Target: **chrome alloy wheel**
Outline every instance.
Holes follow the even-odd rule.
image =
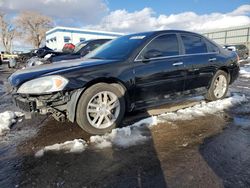
[[[87,106],[86,114],[87,116],[88,122],[94,127],[98,129],[104,129],[109,127],[115,122],[119,115],[120,111],[120,103],[118,97],[113,93],[109,91],[102,91],[93,96],[89,102]]]
[[[227,89],[227,83],[228,85],[226,77],[223,75],[219,75],[216,79],[214,85],[214,93],[215,97],[219,99],[219,98],[223,97]]]

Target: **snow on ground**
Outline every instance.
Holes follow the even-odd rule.
[[[62,151],[66,153],[79,153],[83,151],[84,151],[87,146],[86,142],[84,140],[80,139],[76,139],[72,141],[67,141],[63,143],[51,145],[52,146],[47,146],[40,150],[35,154],[36,157],[40,157],[44,155],[44,153],[51,151],[58,152],[58,151]]]
[[[107,134],[103,136],[94,136],[90,137],[90,143],[95,145],[95,147],[101,149],[106,147],[110,147],[113,145],[124,148],[143,142],[150,138],[147,134],[148,127],[152,126],[157,125],[158,121],[156,116],[152,116],[152,117],[147,118],[133,124],[133,125],[121,128],[119,128],[112,130],[112,132]]]
[[[89,146],[93,146],[98,149],[104,149],[102,148],[112,147],[125,148],[142,143],[149,139],[150,139],[150,133],[149,129],[158,124],[159,123],[170,122],[184,120],[190,120],[195,118],[204,116],[210,114],[215,114],[222,111],[227,109],[233,106],[241,103],[247,101],[246,97],[235,94],[231,97],[221,100],[211,102],[207,102],[203,101],[199,104],[189,108],[181,109],[175,112],[166,113],[156,116],[152,116],[145,119],[139,121],[129,126],[121,128],[114,129],[111,133],[108,133],[102,136],[94,136],[90,137]],[[36,156],[42,156],[45,151],[51,151],[66,150],[64,145],[66,142],[63,144],[56,144],[51,146],[47,146],[43,149],[36,153]],[[75,146],[71,142],[73,141],[68,141],[72,144],[67,145],[66,151],[70,151]],[[84,151],[87,146],[86,142],[82,140],[82,147],[83,147],[82,151]]]
[[[131,146],[144,141],[150,138],[150,136],[144,135],[146,128],[150,128],[159,123],[170,122],[184,120],[189,120],[210,114],[215,114],[218,112],[222,111],[247,100],[245,96],[234,95],[234,96],[221,100],[206,103],[208,102],[203,101],[199,104],[189,108],[181,109],[176,112],[165,113],[157,116],[153,116],[140,121],[132,125],[123,128],[115,129],[110,133],[103,136],[92,136],[90,139],[90,143],[95,145],[98,148],[102,148],[114,146],[123,147],[123,148]]]
[[[237,95],[235,94],[234,96],[220,100],[215,101],[211,102],[207,102],[203,101],[199,104],[195,105],[195,106],[183,109],[178,110],[177,112],[173,112],[162,114],[158,116],[158,120],[163,121],[175,121],[188,120],[195,119],[195,118],[211,114],[215,114],[218,112],[222,111],[231,107],[234,105],[239,104],[243,102],[247,101],[247,100],[244,94],[243,96]]]
[[[250,78],[250,66],[246,66],[246,65],[243,67],[241,67],[240,72],[240,76],[246,78]]]
[[[0,136],[4,134],[10,130],[10,126],[15,123],[17,122],[17,118],[20,117],[24,116],[23,115],[21,112],[17,112],[8,111],[1,113],[0,114]]]

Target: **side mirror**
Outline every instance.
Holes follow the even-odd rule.
[[[152,58],[161,57],[162,56],[162,52],[157,50],[151,50],[147,51],[144,55],[144,59],[147,59],[145,60]]]

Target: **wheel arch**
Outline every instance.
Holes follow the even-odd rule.
[[[77,107],[79,101],[81,97],[87,89],[96,84],[103,83],[105,83],[113,85],[115,87],[124,95],[125,99],[126,111],[130,110],[130,99],[127,88],[124,83],[120,80],[116,78],[108,77],[110,78],[98,78],[90,81],[85,84],[82,89],[78,89],[77,91],[72,94],[70,102],[67,105],[67,114],[69,121],[74,122],[76,121],[76,117]]]
[[[212,77],[211,78],[208,84],[207,89],[209,88],[211,84],[215,74],[219,71],[223,71],[227,73],[228,75],[229,85],[231,80],[231,75],[229,69],[227,67],[223,66],[224,67],[220,67],[215,70]]]
[[[228,83],[231,83],[231,78],[232,80],[231,75],[231,74],[228,68],[224,66],[222,67],[220,67],[217,71],[221,70],[222,71],[226,72],[228,75]]]

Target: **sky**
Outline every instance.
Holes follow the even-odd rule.
[[[162,0],[127,0],[123,1],[115,0],[106,0],[106,2],[111,11],[113,11],[119,9],[125,9],[131,12],[142,9],[146,7],[150,7],[158,14],[168,14],[179,13],[189,11],[193,11],[197,13],[198,14],[206,14],[214,12],[218,12],[225,13],[229,12],[233,10],[241,5],[246,4],[250,4],[250,0],[176,0],[172,1]]]
[[[14,20],[17,15],[23,11],[35,11],[53,18],[55,26],[74,27],[88,29],[118,32],[126,34],[146,31],[172,29],[179,29],[197,32],[209,32],[210,30],[221,29],[240,26],[250,25],[250,0],[165,0],[80,0],[0,0],[0,12],[4,12],[10,20]],[[13,45],[24,48],[23,41],[15,40]]]
[[[180,29],[189,30],[197,32],[204,32],[209,30],[246,25],[250,25],[250,0],[176,0],[172,1],[162,0],[126,0],[122,1],[116,0],[0,0],[0,10],[8,14],[10,18],[14,18],[19,13],[23,11],[37,11],[45,15],[52,17],[55,21],[55,26],[63,26],[76,27],[127,33],[155,30],[170,29]]]

